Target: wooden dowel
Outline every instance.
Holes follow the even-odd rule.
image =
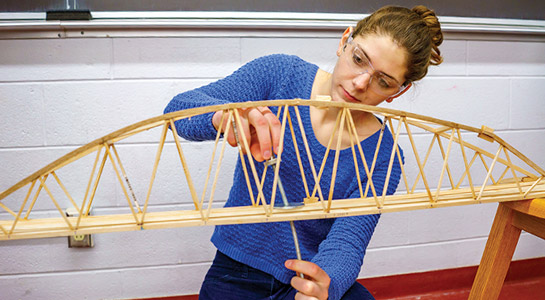
[[[202,213],[202,210],[199,210],[199,203],[198,197],[187,163],[179,140],[179,136],[173,120],[169,118],[168,123],[170,126],[173,137],[181,164],[183,169],[191,196],[193,202],[196,210],[198,210]],[[214,147],[212,158],[215,154],[216,147]],[[217,135],[219,136],[219,130]]]
[[[513,177],[515,180],[515,182],[519,191],[522,196],[523,194],[519,181],[519,180],[514,170],[512,162],[508,153],[508,151],[504,146],[503,148],[504,152],[507,160],[509,164],[509,169],[511,169]]]
[[[97,148],[97,154],[94,161],[91,173],[85,192],[81,206],[79,211],[78,216],[76,223],[76,228],[80,228],[79,227],[86,203],[92,183],[96,169],[100,156],[101,150],[102,152],[102,147]]]
[[[470,166],[472,165],[473,161],[476,157],[475,155],[473,158],[471,164],[468,164],[467,159],[467,157],[465,151],[464,142],[462,138],[461,133],[459,128],[456,129],[457,132],[459,143],[464,161],[465,170],[466,170],[464,174],[466,174],[467,173],[469,185],[471,189],[473,197],[474,200],[475,198],[475,193],[472,181],[470,170]],[[462,180],[459,181],[461,182],[456,185],[456,189],[461,184]]]
[[[363,190],[361,182],[360,174],[357,157],[355,147],[356,144],[359,144],[359,140],[354,137],[353,129],[355,129],[351,127],[350,121],[350,117],[348,117],[346,121],[347,130],[349,134],[350,142],[350,146],[352,154],[355,171],[356,177],[357,177],[358,189],[360,194],[360,198],[364,198],[367,196],[363,194]],[[351,113],[348,113],[348,116],[351,116]],[[365,157],[364,160],[365,162]]]
[[[480,156],[481,161],[487,172],[489,172],[489,168],[487,164],[486,163],[486,162],[480,152],[479,154],[479,158]],[[491,174],[490,177],[491,181],[492,179],[492,184],[496,184],[498,181],[494,179],[494,178]],[[492,158],[495,159],[497,158]]]
[[[307,155],[307,159],[308,159],[315,184],[315,188],[317,185],[317,189],[319,196],[320,202],[322,206],[323,209],[325,210],[324,198],[322,192],[321,188],[319,184],[319,180],[317,174],[316,175],[316,170],[311,152],[309,146],[308,142],[300,114],[299,110],[297,106],[294,106],[294,108],[299,126],[301,134]],[[315,197],[314,191],[311,197]],[[310,106],[309,109],[310,111]]]
[[[79,211],[79,207],[75,202],[69,193],[66,188],[62,183],[54,171],[51,173],[59,186],[60,186],[63,191],[67,197],[74,207],[76,209]]]
[[[297,140],[295,134],[294,128],[292,122],[291,116],[292,115],[288,114],[288,123],[292,138],[294,148],[299,168],[305,191],[306,197],[308,198],[310,197],[310,193],[309,191],[305,173],[304,174],[304,169]]]
[[[394,159],[396,151],[395,149],[398,147],[398,143],[399,137],[401,130],[401,124],[404,123],[405,119],[403,116],[398,122],[398,126],[397,128],[391,153],[386,176],[382,194],[382,198],[380,202],[381,204],[381,209],[384,205],[384,203],[387,192],[388,187],[392,169],[393,167]],[[406,122],[405,125],[407,125]]]
[[[340,129],[339,130],[339,134],[337,138],[337,142],[335,154],[331,179],[327,206],[326,211],[328,213],[330,212],[332,201],[334,190],[336,176],[338,165],[339,156],[341,151],[342,145],[342,140],[344,129],[345,120],[347,109],[345,108],[341,110],[341,119],[339,125]]]
[[[215,189],[219,175],[224,154],[227,142],[227,138],[223,138],[222,145],[220,153],[216,167],[216,171],[210,192],[207,210],[206,214],[204,217],[204,221],[207,221],[210,217]],[[232,111],[229,111],[229,115],[228,120],[226,127],[225,134],[228,134],[231,126],[231,122],[233,115]],[[202,211],[203,207],[203,203],[201,203],[200,208]],[[203,191],[203,200],[205,196],[205,191]],[[206,191],[206,185],[205,188]]]
[[[9,238],[10,236],[6,229],[3,229],[5,228],[1,225],[0,224],[0,229],[4,234],[6,236]]]
[[[41,183],[38,187],[38,188],[32,201],[28,208],[24,218],[26,220],[28,220],[29,215],[32,210],[43,187]],[[48,178],[49,174],[46,174],[43,177],[45,181]],[[41,177],[37,179],[41,181]]]
[[[452,189],[454,189],[454,184],[452,176],[448,162],[449,153],[450,153],[450,149],[452,142],[454,138],[454,133],[455,129],[453,128],[452,130],[451,137],[449,140],[449,149],[446,151],[448,152],[446,155],[440,138],[438,138],[438,143],[443,160],[446,161],[446,170],[449,180]]]
[[[266,200],[263,192],[263,188],[260,184],[259,178],[257,173],[252,155],[246,138],[244,130],[240,130],[241,140],[247,155],[248,160],[256,186],[258,189],[258,196],[256,201],[258,204],[261,198],[261,202],[262,200],[264,210],[266,215],[270,215],[268,208],[266,204]],[[241,126],[239,127],[242,128],[242,124],[238,110],[234,109],[234,114],[237,126]]]
[[[35,185],[36,181],[33,181],[30,186],[28,191],[20,208],[16,216],[15,217],[13,224],[9,232],[8,236],[12,234],[18,221],[19,221],[20,215],[21,215]],[[1,201],[0,203],[1,205]]]
[[[433,197],[430,190],[426,177],[425,178],[424,170],[419,157],[412,134],[409,127],[407,123],[405,123],[406,128],[408,136],[412,146],[416,161],[418,165],[420,174],[422,177],[423,182],[425,186],[426,192],[428,195],[430,202],[433,202]]]
[[[228,115],[227,123],[231,124],[232,112],[223,111],[220,122],[219,127],[217,130],[216,137],[214,143],[213,151],[211,156],[209,166],[206,175],[200,202],[195,208],[200,211],[202,219],[205,220],[205,218],[202,212],[204,201],[205,196],[206,198],[206,192],[214,163],[215,158],[218,145],[223,128],[226,112]],[[224,134],[229,134],[226,130]]]
[[[434,201],[436,203],[439,198],[439,196],[442,183],[445,171],[446,170],[448,170],[448,159],[450,156],[450,151],[452,146],[452,142],[454,137],[454,129],[452,129],[451,138],[450,138],[448,146],[446,155],[444,154],[442,145],[440,146],[443,158],[443,164],[436,192],[436,195]],[[451,179],[451,184],[453,188],[454,186],[452,180]],[[448,172],[449,176],[450,179],[450,172]],[[439,139],[440,140],[438,137],[438,141],[440,145]]]
[[[490,177],[495,164],[497,161],[503,147],[501,143],[493,161],[492,162],[489,170],[478,195],[476,201],[479,201],[482,195],[486,185],[486,183]]]
[[[431,153],[432,148],[433,150],[434,141],[439,138],[437,134],[434,134],[434,135],[427,150],[423,163],[422,168],[424,168]],[[419,171],[415,180],[415,181],[411,190],[411,193],[413,193],[419,180],[421,175]]]
[[[332,142],[334,137],[336,133],[336,129],[338,128],[341,116],[341,111],[337,112],[337,116],[334,128],[332,133],[329,139],[324,156],[322,160],[321,166],[320,168],[315,186],[313,190],[312,197],[315,197],[316,192],[318,187],[320,184],[321,177],[330,151]]]
[[[17,215],[15,212],[6,206],[1,202],[0,203],[0,207],[7,211],[10,214],[14,217],[18,216]]]
[[[134,206],[138,209],[136,210],[140,213],[142,212],[140,206],[134,193],[134,191],[131,185],[126,172],[121,161],[120,157],[114,144],[111,144],[111,148],[113,151],[114,156],[116,159],[126,184],[133,200]]]
[[[98,171],[97,176],[94,183],[91,195],[90,195],[88,204],[87,205],[84,216],[88,216],[89,215],[96,191],[104,169],[108,155],[106,150],[108,146],[109,145],[105,144],[103,145],[105,150],[101,164]]]
[[[115,161],[111,153],[110,149],[109,149],[111,145],[109,145],[105,147],[108,158],[109,158],[115,173],[118,179],[118,181],[121,186],[129,207],[136,223],[136,225],[141,225],[136,214],[134,210],[134,208],[131,202],[128,194],[122,179],[117,168]]]
[[[152,189],[160,160],[168,131],[169,125],[170,125],[168,121],[166,121],[163,126],[163,128],[158,146],[151,176],[146,197],[142,214],[140,221],[140,225],[144,224],[145,217],[149,203],[150,198]]]
[[[523,198],[526,198],[527,196],[539,183],[540,182],[545,178],[543,175],[542,177],[541,177],[535,181],[529,189],[524,193]]]
[[[68,219],[65,213],[59,205],[55,199],[53,195],[45,183],[45,179],[44,181],[41,177],[40,179],[40,183],[43,187],[44,189],[47,193],[57,209],[65,221],[71,231],[75,230],[74,229],[74,228]]]
[[[477,157],[478,157],[478,153],[475,153],[472,158],[467,167],[465,172],[462,175],[459,181],[456,186],[456,188],[459,188],[463,180],[469,171]]]
[[[369,180],[368,180],[364,194],[368,194],[369,189],[372,185],[372,191],[374,188],[372,177],[376,164],[381,145],[382,145],[382,141],[386,124],[389,117],[385,117],[382,123],[379,136],[375,150],[374,154],[373,159],[368,177]],[[377,199],[378,201],[378,197],[375,196]],[[380,203],[379,201],[379,205],[380,207]],[[375,194],[376,196],[376,191]]]
[[[372,179],[371,171],[369,169],[365,155],[362,147],[361,146],[360,139],[358,135],[357,130],[353,118],[351,114],[348,114],[348,119],[350,126],[348,127],[352,130],[356,140],[356,144],[366,173],[367,179],[368,184],[366,186],[366,190],[360,192],[362,198],[367,197],[368,188],[370,187],[372,192],[373,198],[377,206],[377,208],[381,206],[378,198],[376,192]],[[381,136],[384,128],[384,124],[382,124],[381,129]],[[379,137],[379,145],[382,137]],[[374,154],[376,154],[378,151],[377,149]],[[375,156],[375,160],[377,156]]]
[[[282,122],[281,123],[281,134],[279,144],[278,152],[276,159],[276,166],[274,169],[274,173],[273,186],[270,207],[269,212],[272,214],[275,201],[276,191],[277,185],[278,185],[280,165],[281,163],[281,158],[283,150],[284,142],[285,131],[287,122],[287,117],[289,114],[289,110],[287,105],[284,106]],[[280,106],[278,112],[280,115]]]
[[[250,178],[244,154],[242,149],[242,145],[237,145],[237,147],[243,170],[243,172],[246,182],[250,198],[251,201],[253,206],[255,206],[259,205],[259,199],[258,197],[257,202],[254,197],[254,194],[250,179]],[[235,131],[234,127],[232,131]],[[251,157],[247,158],[251,160]],[[232,123],[232,119],[230,122]]]

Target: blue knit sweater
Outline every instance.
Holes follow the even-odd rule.
[[[318,67],[294,56],[280,55],[270,55],[251,61],[229,76],[206,86],[177,95],[166,107],[165,113],[194,107],[232,102],[300,98],[309,100],[313,83]],[[331,279],[328,299],[339,299],[354,282],[359,274],[365,252],[379,218],[379,214],[362,216],[302,221],[295,222],[303,259],[316,263],[327,272]],[[216,226],[211,240],[218,250],[238,261],[268,273],[287,284],[295,274],[284,267],[284,261],[296,257],[290,226],[288,222]],[[289,202],[302,202],[306,195],[296,157],[291,134],[287,132],[284,137],[284,148],[280,168],[280,174]],[[355,198],[360,197],[351,148],[340,150],[339,166],[337,170],[333,199]],[[175,122],[178,133],[184,138],[197,141],[215,139],[216,131],[211,123],[212,113]],[[373,175],[373,181],[378,195],[382,192],[393,142],[390,130],[386,129],[380,147],[377,163]],[[250,205],[251,202],[239,158],[234,175],[233,183],[226,206]],[[310,121],[309,108],[304,106],[299,108],[316,169],[321,165],[326,149],[315,137]],[[329,193],[330,183],[335,150],[328,157],[321,181],[321,188],[326,198]],[[361,142],[369,167],[372,162],[380,131]],[[400,168],[397,160],[392,171],[387,193],[394,194],[400,177]],[[265,198],[271,200],[273,172],[269,168],[264,186]],[[305,174],[311,192],[314,186],[314,182],[309,163],[303,159]],[[362,162],[358,156],[359,171],[363,186],[368,182]],[[298,147],[302,157],[307,158],[302,139],[298,138]],[[292,118],[296,137],[301,136],[296,118]],[[258,175],[263,172],[263,163],[256,163]],[[282,202],[278,190],[275,202]],[[252,190],[257,197],[257,189],[253,183]],[[271,107],[275,114],[278,109]]]

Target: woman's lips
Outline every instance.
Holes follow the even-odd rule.
[[[346,99],[351,102],[359,103],[360,101],[356,98],[351,95],[343,88],[343,92],[344,94]]]

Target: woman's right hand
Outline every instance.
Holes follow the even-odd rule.
[[[245,152],[244,142],[242,140],[241,128],[242,129],[252,155],[256,160],[261,162],[270,158],[273,152],[278,155],[278,150],[281,128],[281,123],[274,113],[267,107],[253,107],[251,108],[243,108],[238,110],[240,117],[240,121],[242,125],[237,122],[237,134],[243,150]],[[212,122],[217,131],[223,115],[223,111],[218,111],[213,115]],[[232,126],[226,137],[231,146],[236,147],[237,143],[236,139],[233,133]],[[225,116],[221,128],[223,134],[227,124],[227,116]]]

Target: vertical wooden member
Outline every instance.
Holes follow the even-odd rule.
[[[488,240],[469,296],[469,300],[480,299],[497,299],[499,295],[509,267],[514,252],[522,230],[512,225],[514,212],[506,204],[500,203],[498,207]]]

